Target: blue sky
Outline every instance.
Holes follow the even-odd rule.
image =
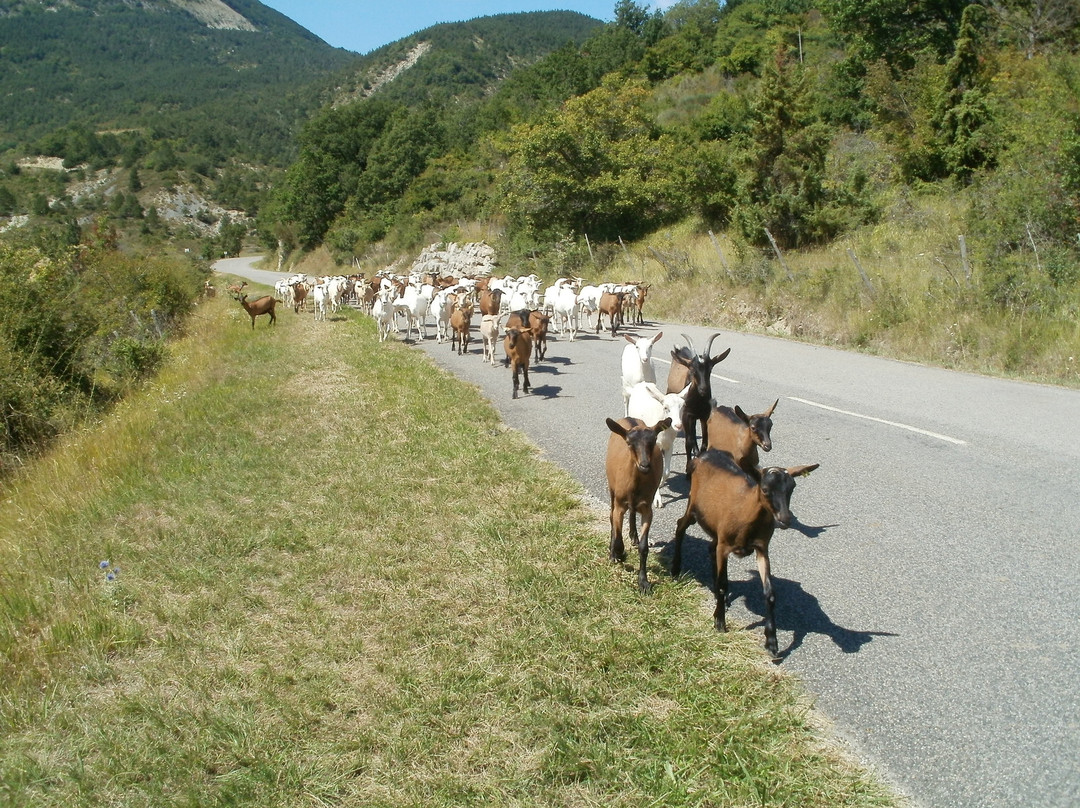
[[[553,0],[534,2],[526,0],[467,0],[456,2],[424,0],[261,0],[264,4],[292,19],[331,45],[363,54],[438,23],[461,21],[495,14],[530,11],[573,10],[604,21],[613,19],[616,0]],[[671,6],[670,0],[653,3],[638,1],[639,5],[651,8]]]

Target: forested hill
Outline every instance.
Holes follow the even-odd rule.
[[[200,0],[146,0],[138,4],[114,0],[78,0],[63,3],[28,0],[0,1],[0,145],[17,145],[75,123],[96,130],[147,126],[163,137],[179,132],[197,138],[209,152],[239,151],[248,159],[280,157],[292,139],[294,122],[324,100],[299,91],[357,62],[358,55],[332,47],[286,17],[255,0]]]
[[[488,94],[516,68],[530,64],[568,44],[579,45],[603,26],[600,21],[576,12],[553,11],[494,15],[457,23],[439,24],[377,49],[363,59],[351,82],[347,81],[339,90],[336,103],[377,94],[382,98],[398,100],[410,105],[429,100],[440,101],[449,98],[478,98]]]

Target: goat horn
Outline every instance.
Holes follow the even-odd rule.
[[[711,354],[711,347],[715,339],[721,335],[720,332],[716,332],[710,337],[703,355],[707,358],[709,358]]]
[[[696,353],[693,344],[692,338],[683,332],[682,336],[686,341],[689,348],[692,354]]]

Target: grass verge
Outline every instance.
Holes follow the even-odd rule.
[[[714,634],[701,616],[702,593],[692,584],[659,587],[652,597],[637,596],[630,571],[607,564],[605,527],[579,500],[580,488],[565,473],[541,463],[522,435],[506,430],[480,396],[401,343],[378,344],[373,324],[358,316],[323,324],[285,312],[275,328],[256,327],[231,299],[207,303],[157,381],[94,430],[74,436],[5,491],[0,514],[0,798],[18,806],[178,805],[583,806],[895,805],[896,797],[832,745],[794,682],[767,666],[753,636]]]

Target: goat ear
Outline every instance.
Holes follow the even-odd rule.
[[[657,435],[658,435],[665,430],[671,428],[672,421],[673,420],[669,417],[662,420],[656,424],[653,428]]]
[[[729,354],[731,349],[729,348],[721,354],[708,360],[711,365],[717,364],[727,358]]]
[[[672,350],[671,355],[674,362],[681,365],[685,367],[689,367],[691,362],[683,356],[676,350]]]
[[[765,417],[771,417],[778,403],[779,399],[777,399],[771,407],[764,413]]]
[[[606,418],[606,424],[610,431],[624,438],[627,436],[627,429],[617,422],[610,418]]]
[[[635,339],[629,335],[625,334],[624,335],[624,339],[629,343],[633,345],[637,344],[636,343]]]
[[[663,336],[663,332],[659,332],[653,337],[652,342],[655,345]]]
[[[663,402],[665,395],[655,384],[645,382],[646,389],[655,400],[659,402]]]
[[[737,417],[741,420],[749,424],[751,418],[743,411],[739,405],[734,405],[734,411]]]
[[[789,468],[785,470],[793,477],[806,476],[818,468],[820,464],[813,464],[809,465],[806,465]]]

